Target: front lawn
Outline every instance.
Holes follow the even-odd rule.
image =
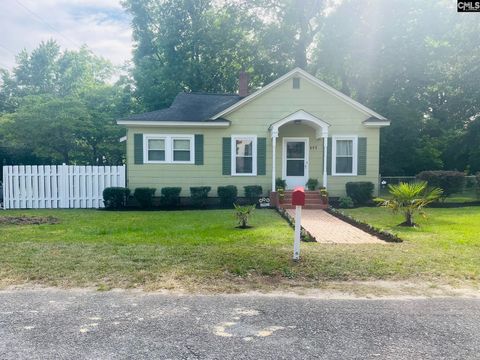
[[[480,237],[478,233],[480,221],[480,207],[456,209],[429,209],[430,220],[420,220],[421,228],[413,229],[396,227],[402,218],[392,216],[381,208],[364,208],[349,210],[349,214],[378,226],[395,232],[407,241],[400,244],[333,245],[313,243],[301,243],[301,263],[291,262],[293,231],[278,214],[271,210],[257,210],[252,219],[253,228],[245,230],[236,229],[232,210],[152,212],[114,212],[87,210],[10,211],[1,213],[0,216],[52,216],[59,219],[59,224],[15,224],[5,221],[0,226],[0,286],[27,283],[60,286],[94,286],[101,289],[116,287],[124,288],[214,290],[228,291],[298,285],[315,288],[325,281],[362,280],[427,280],[458,281],[469,280],[476,283],[480,278]]]

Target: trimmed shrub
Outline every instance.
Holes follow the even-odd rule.
[[[417,179],[427,182],[429,187],[437,187],[442,189],[443,193],[442,198],[446,198],[451,195],[459,192],[463,191],[465,184],[465,175],[463,172],[453,171],[444,171],[440,170],[438,171],[424,171],[416,175]]]
[[[180,203],[180,199],[181,187],[165,187],[161,189],[161,204],[167,208],[176,208],[178,207]]]
[[[286,180],[285,180],[281,178],[276,178],[275,187],[278,191],[279,188],[283,189],[286,189]]]
[[[338,201],[338,207],[343,209],[352,208],[354,207],[354,203],[351,197],[346,196],[348,197],[340,197]]]
[[[346,183],[346,190],[347,196],[351,198],[355,205],[366,205],[370,203],[373,197],[374,184],[371,182],[358,181],[360,182],[350,182]]]
[[[309,191],[313,191],[318,187],[319,183],[318,179],[311,178],[307,180],[306,186]]]
[[[142,208],[147,209],[152,207],[153,203],[153,197],[155,193],[156,189],[155,188],[141,187],[140,188],[136,188],[133,195],[136,200],[140,206]]]
[[[257,185],[251,185],[247,186],[244,186],[245,197],[246,197],[250,205],[251,204],[257,204],[259,199],[262,195],[263,191],[261,186]]]
[[[122,187],[109,187],[104,189],[102,194],[105,208],[110,209],[120,209],[126,207],[128,197],[130,193],[130,189]]]
[[[199,187],[190,187],[191,199],[192,204],[193,206],[198,208],[202,208],[206,207],[206,203],[208,198],[208,194],[211,190],[211,186],[201,186]]]
[[[220,203],[222,206],[233,207],[233,205],[236,201],[237,197],[238,190],[237,192],[237,187],[233,185],[229,185],[227,186],[220,186],[217,188],[217,192],[220,199]]]

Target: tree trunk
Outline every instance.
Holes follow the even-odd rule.
[[[406,215],[406,223],[405,221],[406,226],[408,226],[413,227],[414,225],[413,219],[413,215],[412,212],[408,211],[407,211],[405,215]]]

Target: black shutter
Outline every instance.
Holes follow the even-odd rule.
[[[262,137],[257,139],[257,175],[266,175],[266,138]]]
[[[333,138],[329,137],[327,143],[327,175],[331,175],[332,173],[332,139]]]
[[[363,137],[359,137],[361,138],[358,138],[358,152],[357,167],[357,171],[358,175],[366,175],[367,169],[367,138]]]
[[[195,145],[195,165],[203,165],[204,163],[204,135],[202,134],[195,134],[194,147]]]
[[[134,164],[143,164],[144,162],[143,156],[144,152],[143,145],[143,134],[134,134]]]
[[[223,155],[222,162],[222,174],[225,175],[231,175],[231,138],[229,137],[224,137],[222,143],[222,157]]]

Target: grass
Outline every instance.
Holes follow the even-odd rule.
[[[7,211],[0,216],[54,216],[61,221],[57,224],[27,225],[0,225],[0,286],[28,283],[67,287],[94,286],[100,289],[141,287],[147,289],[181,289],[207,291],[230,291],[299,286],[316,287],[327,281],[366,280],[409,280],[416,279],[451,282],[468,280],[477,283],[480,278],[480,239],[478,235],[480,220],[480,207],[449,209],[428,209],[429,220],[419,219],[420,227],[412,230],[394,226],[402,221],[380,208],[361,208],[347,211],[350,215],[396,233],[405,240],[402,244],[333,245],[313,243],[301,243],[301,262],[292,263],[293,231],[278,214],[271,210],[257,210],[252,217],[253,228],[245,230],[236,229],[232,210],[152,212],[114,212],[86,210]]]

